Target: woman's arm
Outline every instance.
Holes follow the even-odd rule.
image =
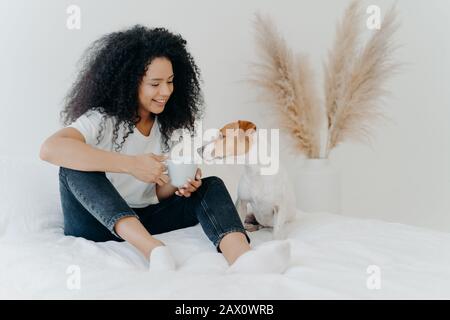
[[[86,144],[83,136],[76,128],[63,128],[48,138],[42,145],[40,151],[40,159],[56,165],[76,170],[85,171],[100,171],[105,172],[128,173],[133,164],[134,157],[118,153],[110,152],[98,149]]]
[[[158,198],[159,201],[161,201],[173,195],[178,188],[173,186],[169,183],[167,183],[162,186],[156,185],[156,194]]]

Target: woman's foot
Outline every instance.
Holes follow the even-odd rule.
[[[243,254],[230,266],[226,272],[230,274],[237,273],[257,274],[260,273],[272,273],[279,274],[284,273],[290,261],[290,243],[287,241],[270,241],[259,246]]]
[[[175,261],[168,247],[164,245],[158,246],[151,250],[149,260],[149,269],[153,271],[157,270],[158,271],[172,271],[176,270],[176,266]]]

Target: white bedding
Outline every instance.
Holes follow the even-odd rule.
[[[450,299],[450,234],[405,225],[372,220],[364,220],[326,213],[305,214],[298,212],[298,220],[289,226],[288,238],[292,245],[292,262],[284,275],[224,275],[227,264],[222,255],[216,252],[199,225],[156,236],[171,247],[180,269],[175,272],[149,272],[145,262],[134,248],[126,243],[109,242],[96,243],[80,238],[62,236],[62,225],[57,188],[57,169],[47,165],[0,158],[1,169],[0,242],[0,298],[67,299],[318,299]],[[370,276],[366,270],[372,264],[380,269],[380,289],[369,289],[366,282]],[[67,274],[68,268],[73,265],[78,266],[80,273],[80,289],[68,289],[67,280],[73,278],[74,274]],[[254,247],[270,239],[270,233],[264,229],[250,234]]]

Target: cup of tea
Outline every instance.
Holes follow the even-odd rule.
[[[191,161],[188,159],[168,159],[165,161],[166,163],[170,180],[169,183],[178,188],[180,188],[189,181],[187,179],[195,180],[195,176],[198,166],[195,162]]]

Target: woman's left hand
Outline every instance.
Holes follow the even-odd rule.
[[[188,179],[188,182],[176,191],[175,192],[176,195],[181,196],[190,197],[192,193],[196,191],[202,184],[201,177],[201,172],[200,168],[198,168],[195,175],[195,180]]]

